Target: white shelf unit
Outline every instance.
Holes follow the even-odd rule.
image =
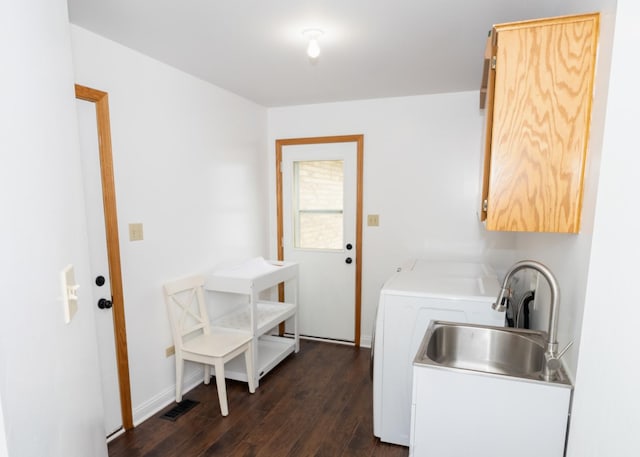
[[[257,387],[261,378],[291,353],[299,351],[298,306],[298,290],[297,286],[298,264],[293,262],[264,260],[260,257],[232,267],[216,270],[206,279],[205,290],[247,295],[250,303],[240,306],[236,309],[213,320],[212,325],[216,327],[232,328],[248,331],[253,335],[254,380]],[[260,293],[284,282],[290,284],[291,297],[286,298],[292,301],[282,303],[258,299]],[[240,356],[225,365],[225,378],[247,382],[247,376],[244,361]],[[291,318],[294,322],[294,338],[267,334],[282,322]]]

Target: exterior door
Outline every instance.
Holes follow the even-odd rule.
[[[362,136],[352,137],[327,137],[312,139],[280,140],[277,145],[279,172],[279,228],[282,233],[279,259],[299,262],[299,333],[304,336],[352,342],[359,346],[360,334],[361,221],[361,191]]]
[[[113,175],[108,98],[107,93],[76,85],[76,102],[78,117],[81,152],[91,271],[94,277],[92,294],[96,308],[94,312],[99,351],[104,411],[105,435],[110,436],[121,428],[128,429],[133,428],[127,349],[119,249],[117,216]]]

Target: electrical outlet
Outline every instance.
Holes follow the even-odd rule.
[[[169,357],[175,354],[175,346],[171,346],[167,348],[166,348],[165,352],[165,356],[168,357]]]
[[[369,214],[367,217],[367,225],[370,226],[379,226],[379,215],[377,214]]]

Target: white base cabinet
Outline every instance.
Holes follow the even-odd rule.
[[[570,385],[546,383],[464,370],[419,366],[415,364],[413,374],[413,386],[410,452],[411,457],[458,457],[463,456],[486,457],[562,457],[564,453],[570,403],[572,389]]]

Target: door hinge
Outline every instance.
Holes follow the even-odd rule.
[[[483,212],[487,212],[488,208],[488,200],[486,199],[484,199],[482,203],[482,210]]]
[[[491,69],[494,70],[496,69],[496,63],[497,59],[496,56],[492,56],[491,61]]]

